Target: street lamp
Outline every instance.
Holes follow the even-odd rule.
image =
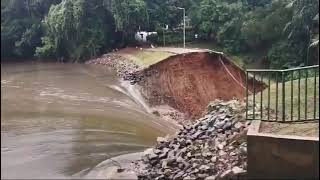
[[[183,25],[184,23],[183,34],[183,45],[185,49],[185,32],[186,26],[185,22],[186,24],[185,19],[185,8],[177,7],[177,9],[183,10],[183,18],[184,22]]]

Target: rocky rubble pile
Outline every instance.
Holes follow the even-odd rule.
[[[86,62],[86,64],[96,64],[105,65],[110,67],[116,70],[118,76],[122,77],[125,80],[127,80],[131,82],[131,84],[135,84],[136,82],[140,81],[142,77],[138,76],[134,73],[143,69],[133,62],[127,59],[120,55],[114,53],[110,53],[104,55],[99,58],[94,59]]]
[[[227,102],[216,100],[209,105],[206,115],[195,122],[191,124],[184,125],[182,129],[177,132],[174,136],[165,138],[159,137],[157,140],[157,145],[153,148],[146,150],[141,160],[134,162],[135,170],[139,179],[220,179],[241,178],[245,176],[246,172],[246,141],[245,136],[249,123],[245,121],[243,117],[244,111],[244,105],[238,101],[234,100]]]
[[[160,118],[166,121],[172,121],[176,123],[180,126],[184,125],[182,124],[190,123],[192,120],[185,114],[173,108],[168,105],[159,105],[157,106],[153,106],[151,109],[153,114],[157,116],[162,117]]]

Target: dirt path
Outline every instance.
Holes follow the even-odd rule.
[[[204,49],[188,48],[180,48],[164,47],[160,47],[158,48],[151,48],[145,49],[146,51],[161,52],[167,52],[175,54],[181,54],[193,52],[205,52],[209,51]]]
[[[174,55],[183,54],[194,52],[205,52],[209,50],[207,50],[191,48],[186,49],[182,48],[161,47],[153,48],[140,48],[136,47],[138,48],[125,48],[118,51],[114,52],[114,54],[121,56],[136,63],[138,65],[142,67],[146,68],[149,66],[157,63]]]

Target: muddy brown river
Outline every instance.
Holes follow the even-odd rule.
[[[102,67],[79,64],[29,63],[27,64],[1,64],[1,71],[1,178],[67,178],[82,177],[98,164],[110,157],[140,151],[154,144],[157,136],[162,136],[175,130],[173,125],[160,119],[148,112],[148,107],[144,102],[136,88],[120,80],[112,70]]]

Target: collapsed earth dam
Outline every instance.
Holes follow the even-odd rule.
[[[167,104],[174,108],[175,108],[193,118],[200,116],[209,102],[216,99],[229,100],[235,98],[243,100],[246,92],[246,78],[245,71],[235,64],[223,54],[215,52],[192,52],[190,53],[174,55],[147,68],[140,72],[139,75],[143,77],[139,83],[142,87],[142,93],[151,105],[156,105]],[[256,92],[261,91],[265,86],[260,82],[256,81]],[[250,92],[253,87],[248,87]],[[253,81],[253,79],[249,79],[248,81]]]

